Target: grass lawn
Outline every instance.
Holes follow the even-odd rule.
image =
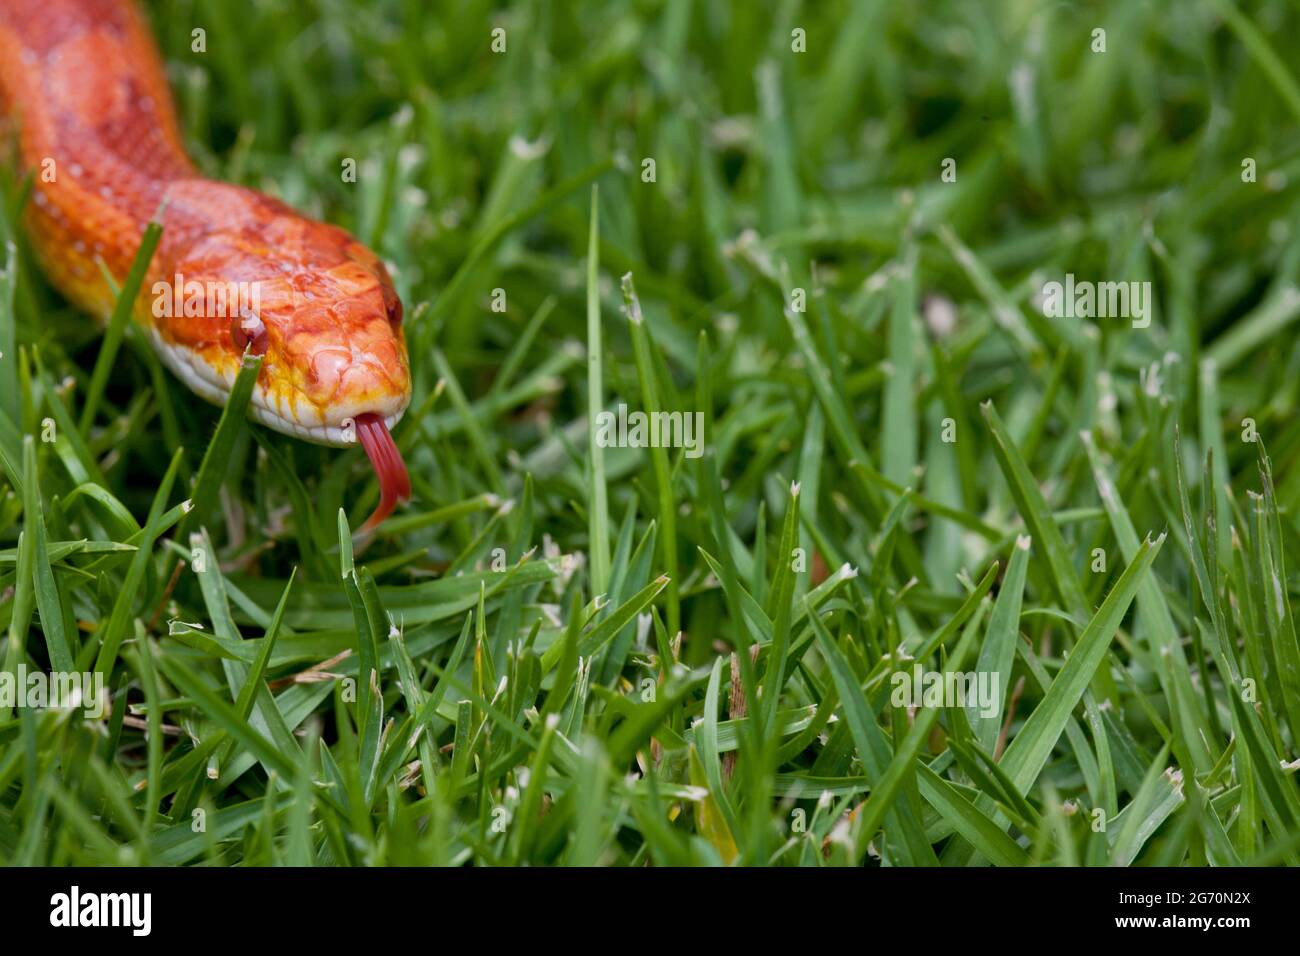
[[[353,232],[389,262],[404,302],[415,397],[395,436],[411,469],[414,498],[364,544],[351,538],[379,497],[365,454],[296,442],[201,402],[165,371],[135,326],[117,344],[47,285],[18,226],[24,185],[4,174],[0,287],[0,671],[102,673],[113,701],[106,717],[0,703],[0,861],[17,864],[378,865],[1226,865],[1300,862],[1300,651],[1295,614],[1300,553],[1300,10],[1284,0],[1114,0],[1100,3],[638,0],[519,2],[164,0],[149,7],[193,157],[207,175],[260,189]],[[678,412],[675,447],[640,447],[618,418]]]

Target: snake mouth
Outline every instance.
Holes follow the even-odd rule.
[[[359,534],[368,534],[393,512],[398,502],[409,500],[411,493],[409,473],[384,418],[376,413],[367,412],[356,416],[357,436],[373,466],[380,488],[380,500],[375,510],[360,529]]]
[[[281,433],[316,443],[338,447],[351,447],[359,441],[367,454],[380,485],[380,502],[357,534],[368,534],[393,512],[399,502],[409,500],[411,493],[409,474],[391,433],[404,413],[409,396],[400,397],[389,404],[391,412],[369,411],[352,414],[350,408],[333,408],[330,421],[308,424],[286,415],[280,399],[259,383],[254,389],[248,411],[256,421]],[[199,355],[165,341],[154,328],[149,327],[153,344],[167,366],[198,395],[218,405],[224,405],[234,380],[234,368],[219,372]]]

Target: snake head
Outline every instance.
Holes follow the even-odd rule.
[[[377,256],[342,229],[306,219],[275,200],[234,187],[204,182],[201,194],[180,183],[171,190],[161,259],[173,274],[155,285],[155,292],[173,292],[161,315],[156,294],[151,327],[155,343],[170,367],[201,395],[223,404],[246,352],[262,355],[262,367],[251,401],[250,415],[273,430],[316,443],[339,446],[363,445],[382,485],[379,519],[410,492],[409,480],[390,433],[411,400],[411,381],[402,321],[402,305],[387,268]],[[190,231],[192,222],[203,222],[205,229]]]
[[[410,402],[411,385],[400,299],[387,269],[378,257],[342,229],[306,219],[279,202],[238,188],[205,182],[201,193],[181,184],[171,188],[160,259],[167,267],[156,287],[152,324],[156,340],[170,364],[199,393],[221,403],[231,387],[245,350],[262,356],[262,369],[252,399],[252,415],[270,428],[308,441],[337,446],[356,444],[355,421],[362,414],[376,414],[392,427]],[[190,232],[193,222],[201,222],[208,228]]]
[[[380,502],[360,531],[366,535],[412,493],[407,469],[390,431],[409,403],[411,387],[400,300],[383,261],[340,229],[316,229],[310,239],[325,248],[342,247],[344,259],[334,262],[321,253],[309,271],[296,271],[279,290],[292,289],[288,308],[263,310],[265,318],[254,322],[251,331],[236,323],[231,330],[233,348],[256,349],[261,344],[273,356],[268,368],[273,381],[278,373],[280,390],[266,392],[300,424],[303,415],[312,415],[312,439],[323,429],[325,442],[348,444],[359,440],[373,466],[380,489]]]
[[[376,415],[391,427],[409,404],[411,387],[400,300],[386,267],[376,256],[341,230],[312,223],[311,235],[299,235],[299,259],[279,259],[280,275],[262,284],[262,303],[251,322],[243,316],[229,324],[230,348],[235,352],[263,350],[263,396],[268,410],[279,417],[271,426],[312,441],[338,445],[354,444],[358,415]]]
[[[360,531],[369,534],[411,491],[409,476],[390,430],[409,403],[411,386],[402,319],[402,304],[385,266],[375,255],[339,230],[335,238],[346,243],[347,261],[314,273],[305,285],[321,297],[297,305],[286,321],[277,322],[279,345],[277,358],[297,392],[321,420],[328,441],[338,437],[346,444],[359,439],[374,469],[381,493],[380,502]],[[242,330],[232,328],[232,344],[239,347]],[[255,347],[256,339],[243,335],[246,349]],[[263,322],[253,331],[264,332]]]

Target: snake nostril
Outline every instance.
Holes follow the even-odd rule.
[[[268,343],[268,334],[263,322],[257,315],[246,312],[241,316],[237,317],[232,321],[231,330],[232,341],[237,351],[246,352],[260,356],[266,354]]]

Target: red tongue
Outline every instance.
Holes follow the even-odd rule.
[[[363,413],[355,418],[360,441],[375,471],[380,486],[381,496],[378,506],[358,532],[364,534],[370,532],[392,513],[398,502],[408,500],[411,493],[410,479],[403,459],[382,417],[374,413]]]

